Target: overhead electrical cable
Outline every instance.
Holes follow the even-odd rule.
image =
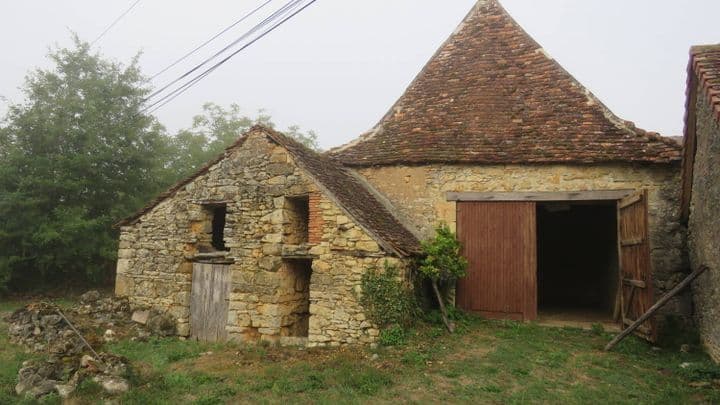
[[[216,39],[248,18],[252,16],[264,7],[274,0],[268,0],[263,3],[224,29],[212,37],[196,47],[155,74],[149,79],[153,79],[175,66],[184,60],[191,56],[196,52],[204,47]]]
[[[132,5],[112,22],[96,39],[92,41],[90,45],[92,46],[98,41],[109,31],[121,20],[140,2],[140,0],[136,0]]]
[[[143,112],[150,110],[154,112],[174,99],[214,71],[233,57],[262,38],[293,17],[314,3],[317,0],[311,0],[298,9],[293,11],[287,16],[282,19],[241,47],[211,67],[194,77],[184,84],[143,109]],[[292,4],[291,10],[297,6],[303,0],[297,0]]]
[[[294,0],[289,2],[266,18],[240,37],[229,44],[213,55],[172,81],[149,95],[145,100],[146,101],[160,94],[176,83],[187,77],[221,55],[234,46],[241,42],[248,37],[253,34],[258,30],[262,28],[270,22],[282,15],[302,1],[303,0]]]
[[[145,108],[143,111],[146,111],[152,108],[151,113],[156,111],[176,98],[207,76],[232,57],[248,47],[288,19],[285,19],[259,35],[229,56],[202,72],[192,78],[180,86]],[[303,0],[296,0],[295,3],[301,2]]]

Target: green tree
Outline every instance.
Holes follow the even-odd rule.
[[[154,117],[141,113],[143,98],[150,92],[134,58],[128,66],[107,60],[91,50],[90,45],[75,38],[73,48],[53,50],[49,55],[54,68],[34,71],[27,76],[24,88],[25,101],[10,106],[0,136],[0,286],[9,283],[20,285],[61,280],[97,280],[106,275],[116,256],[116,236],[110,224],[136,209],[166,184],[167,178],[162,160],[157,159],[166,149],[166,138]]]
[[[449,321],[443,298],[438,285],[442,283],[451,283],[464,276],[468,263],[466,259],[460,255],[461,246],[454,233],[444,223],[436,229],[436,234],[435,238],[422,242],[422,247],[423,253],[418,268],[421,275],[430,281],[438,302],[443,320],[445,324],[450,332],[454,332],[454,325]]]
[[[168,168],[176,180],[186,177],[197,170],[207,162],[221,154],[223,150],[237,140],[240,136],[254,125],[261,124],[270,127],[274,127],[270,116],[261,111],[253,118],[243,114],[239,105],[233,103],[227,109],[214,103],[208,102],[203,105],[203,112],[194,117],[190,128],[180,130],[170,141],[170,148],[168,160]],[[293,137],[310,148],[318,150],[317,135],[312,131],[302,132],[298,126],[291,126],[284,132],[289,136]]]

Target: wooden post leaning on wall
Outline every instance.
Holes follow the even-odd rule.
[[[672,298],[703,273],[709,269],[707,265],[703,265],[689,275],[669,292],[659,300],[647,311],[632,324],[629,326],[614,338],[605,346],[604,350],[609,351],[622,340],[630,334],[652,316]]]

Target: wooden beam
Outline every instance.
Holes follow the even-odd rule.
[[[659,300],[646,312],[628,327],[614,338],[605,346],[604,350],[609,351],[618,343],[639,327],[652,316],[672,298],[708,269],[707,265],[703,265],[689,275],[669,292]]]
[[[206,206],[212,206],[225,205],[230,204],[234,202],[233,200],[192,200],[190,201],[193,205],[194,204]]]
[[[628,279],[623,279],[623,282],[627,285],[628,285],[640,288],[646,288],[646,284],[644,281]]]
[[[610,200],[619,200],[631,194],[634,190],[621,189],[623,190],[605,190],[583,191],[547,192],[446,192],[446,201],[587,201]]]
[[[622,209],[636,203],[642,199],[643,195],[642,193],[637,193],[639,194],[636,194],[631,197],[624,200],[619,203],[619,208]]]
[[[633,239],[622,240],[621,242],[621,246],[630,246],[639,245],[641,244],[645,241],[644,238],[631,238]]]

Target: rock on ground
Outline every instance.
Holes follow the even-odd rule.
[[[124,378],[129,368],[126,358],[108,353],[99,353],[99,357],[88,347],[60,314],[58,306],[47,302],[36,302],[18,310],[7,317],[10,341],[21,344],[36,352],[48,354],[47,359],[25,362],[18,373],[18,382],[15,388],[18,395],[33,399],[38,398],[56,391],[63,398],[70,396],[83,379],[90,378],[98,382],[108,394],[115,395],[130,390],[130,383]],[[147,326],[131,319],[133,313],[126,298],[104,297],[94,290],[82,295],[78,304],[64,311],[64,316],[98,352],[103,344],[125,338],[145,339],[152,333],[162,336],[169,336],[175,333],[175,320],[171,315],[145,310]]]
[[[92,380],[99,383],[102,387],[108,394],[115,395],[121,394],[127,392],[130,388],[128,381],[121,377],[108,375],[96,375]]]

